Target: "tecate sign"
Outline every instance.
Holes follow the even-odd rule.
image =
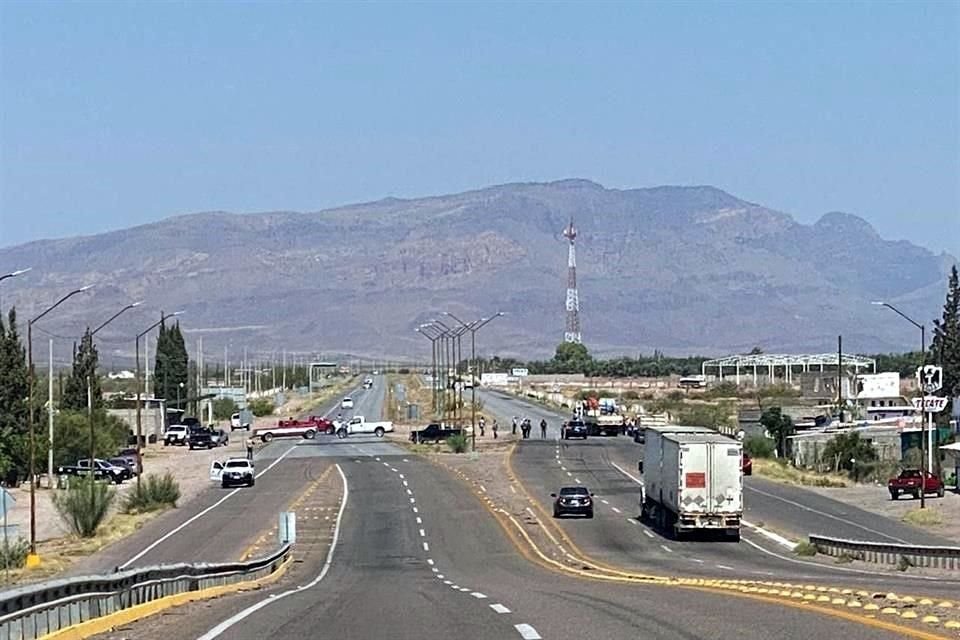
[[[913,398],[912,403],[915,408],[920,408],[922,402],[923,411],[929,413],[937,413],[941,411],[946,407],[948,399],[946,397],[932,396],[927,396],[922,399],[918,398]]]
[[[529,375],[528,368],[512,368],[512,376],[517,377],[525,377]]]

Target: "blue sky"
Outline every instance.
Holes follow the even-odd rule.
[[[313,210],[347,202],[446,193],[504,182],[583,177],[621,188],[670,184],[710,184],[810,222],[831,209],[856,213],[871,221],[884,236],[960,252],[960,3],[681,3],[483,4],[71,3],[0,3],[0,245],[114,229],[193,211]]]

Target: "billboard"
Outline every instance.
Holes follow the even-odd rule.
[[[506,373],[483,373],[481,376],[481,386],[507,386],[509,382],[509,375]]]
[[[512,376],[517,377],[525,377],[529,375],[528,368],[512,368]]]
[[[885,373],[859,375],[856,379],[857,391],[857,399],[871,399],[894,398],[900,397],[900,374],[897,372],[883,372]]]

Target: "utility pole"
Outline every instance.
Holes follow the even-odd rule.
[[[50,444],[48,451],[48,488],[53,489],[53,469],[54,455],[52,443],[54,442],[54,417],[53,394],[53,339],[49,338],[49,345],[48,389],[48,436]]]

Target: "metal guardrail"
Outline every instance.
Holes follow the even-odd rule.
[[[914,545],[859,541],[814,535],[809,535],[809,541],[816,547],[818,552],[826,555],[838,557],[845,556],[868,562],[897,565],[906,560],[912,566],[955,570],[960,568],[960,547]]]
[[[270,555],[250,561],[218,564],[187,564],[161,565],[123,571],[110,574],[60,579],[0,592],[0,640],[34,640],[74,625],[168,596],[261,578],[274,573],[289,556],[291,547],[287,543]]]

